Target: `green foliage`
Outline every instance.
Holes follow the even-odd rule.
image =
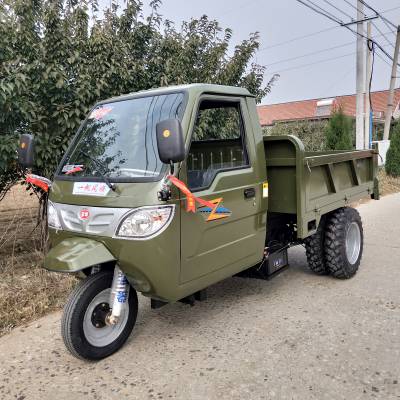
[[[329,150],[349,150],[353,148],[352,130],[352,119],[344,114],[343,110],[340,107],[332,113],[328,124],[325,130],[326,140],[326,148]]]
[[[247,87],[259,101],[269,92],[274,79],[263,86],[264,67],[250,62],[259,45],[258,35],[254,34],[237,45],[232,56],[228,56],[232,30],[223,30],[216,21],[210,20],[205,16],[185,22],[178,30],[171,21],[164,20],[159,13],[160,0],[150,0],[151,14],[147,17],[143,16],[142,2],[138,0],[127,0],[122,9],[114,3],[99,17],[97,0],[1,0],[0,8],[0,194],[11,183],[20,176],[15,162],[18,136],[22,133],[33,133],[37,140],[36,173],[50,177],[82,120],[92,105],[99,100],[122,94],[160,86],[198,82],[213,83]]]
[[[194,134],[194,140],[213,139],[232,139],[240,137],[240,117],[238,109],[235,107],[230,107],[225,107],[199,110],[200,112],[196,124]]]
[[[293,135],[298,137],[303,143],[307,151],[320,151],[326,149],[325,132],[328,122],[325,120],[311,120],[309,121],[283,122],[277,123],[273,126],[269,128],[264,128],[264,134],[269,135]]]
[[[392,131],[390,139],[391,139],[390,146],[387,152],[386,157],[385,169],[387,174],[396,177],[400,177],[400,122],[397,122]]]

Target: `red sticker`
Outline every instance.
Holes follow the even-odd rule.
[[[65,175],[69,175],[73,174],[77,172],[82,172],[83,170],[83,165],[79,166],[74,166],[74,167],[70,169],[65,172]]]
[[[110,112],[111,112],[113,108],[105,106],[106,107],[101,107],[94,110],[92,112],[89,117],[89,118],[93,118],[97,120],[99,120],[101,119]]]
[[[48,192],[48,191],[51,186],[51,181],[48,179],[47,178],[32,174],[28,174],[26,178],[26,182],[31,184],[42,189],[43,191]]]
[[[81,209],[79,213],[79,219],[84,220],[88,220],[90,215],[89,210],[87,209]]]

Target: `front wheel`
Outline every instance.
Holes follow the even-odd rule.
[[[65,306],[61,325],[62,337],[67,348],[75,357],[91,360],[98,360],[106,357],[119,350],[128,338],[135,324],[138,310],[138,300],[136,292],[131,286],[128,300],[117,322],[113,326],[107,323],[107,316],[110,312],[110,299],[113,271],[103,271],[89,276],[80,283],[71,294]]]

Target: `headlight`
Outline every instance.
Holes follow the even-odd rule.
[[[168,205],[164,206],[157,206],[143,207],[136,209],[123,217],[116,231],[116,236],[134,239],[149,239],[161,233],[169,226],[174,214],[175,206],[173,205]]]
[[[57,211],[55,207],[52,202],[49,201],[48,203],[47,216],[48,226],[57,229],[62,229],[61,224],[58,216]]]

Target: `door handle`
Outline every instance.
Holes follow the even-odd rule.
[[[245,199],[254,198],[256,194],[255,188],[248,188],[244,190],[244,197]]]

